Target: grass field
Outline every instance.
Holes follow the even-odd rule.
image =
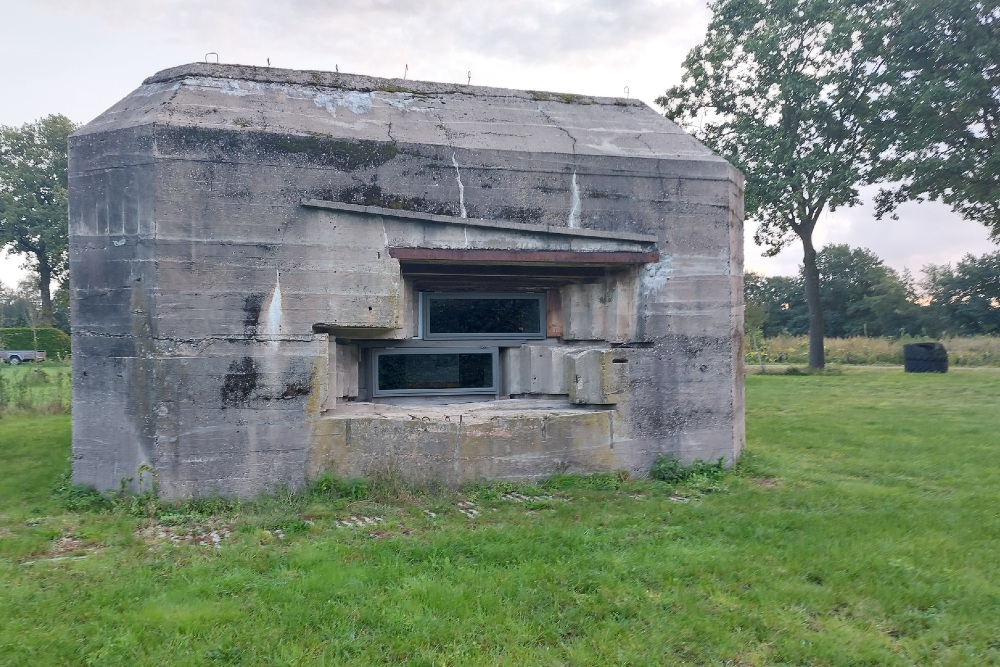
[[[0,665],[717,665],[1000,665],[1000,483],[999,371],[960,371],[939,375],[848,369],[842,375],[748,377],[748,451],[737,471],[718,480],[704,475],[679,485],[609,476],[559,477],[539,487],[504,485],[412,492],[390,478],[350,483],[326,480],[310,493],[239,504],[210,501],[171,508],[146,499],[123,498],[102,510],[67,510],[95,500],[64,488],[70,424],[67,415],[5,416],[0,428]]]
[[[837,365],[903,365],[904,344],[934,340],[925,337],[917,338],[853,337],[849,338],[826,338],[824,344],[827,363]],[[968,337],[952,337],[939,340],[947,349],[950,367],[1000,367],[1000,336],[972,336]],[[761,359],[766,363],[807,365],[808,361],[808,338],[804,336],[793,336],[781,335],[761,341],[760,357],[748,338],[745,360],[748,365],[758,364]]]

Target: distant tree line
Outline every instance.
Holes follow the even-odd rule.
[[[904,335],[934,337],[1000,334],[1000,251],[980,256],[967,255],[955,264],[931,265],[923,267],[923,279],[918,282],[906,271],[900,273],[888,266],[870,250],[842,245],[828,245],[816,253],[821,280],[820,297],[825,314],[824,336],[828,338],[898,336]],[[752,327],[759,326],[765,338],[782,334],[807,335],[809,331],[809,314],[805,294],[804,279],[801,268],[798,275],[766,277],[751,272],[745,275],[745,297]]]

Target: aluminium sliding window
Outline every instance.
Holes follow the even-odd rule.
[[[419,297],[419,339],[392,346],[380,347],[372,346],[370,360],[372,397],[436,395],[498,394],[500,385],[499,372],[499,346],[515,346],[526,340],[545,338],[547,328],[546,317],[546,298],[544,293],[508,292],[422,292]]]
[[[454,293],[426,292],[420,296],[421,337],[426,340],[450,340],[504,338],[543,339],[546,333],[546,298],[544,293],[510,293],[458,292]]]
[[[430,348],[385,348],[372,350],[373,384],[373,396],[395,396],[441,394],[496,394],[498,390],[498,348]]]

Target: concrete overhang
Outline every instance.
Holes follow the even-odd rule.
[[[583,250],[559,249],[521,249],[513,246],[492,248],[463,248],[390,245],[388,249],[389,256],[403,262],[466,264],[535,265],[570,266],[609,266],[645,264],[659,261],[660,256],[654,235],[563,227],[545,224],[532,224],[498,220],[476,219],[313,199],[303,199],[301,203],[303,207],[368,215],[421,224],[452,226],[510,232],[513,236],[549,236],[561,239],[573,238],[586,239],[600,247]]]

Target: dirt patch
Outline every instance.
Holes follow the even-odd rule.
[[[136,536],[150,546],[154,546],[168,543],[177,544],[187,544],[220,548],[223,541],[230,537],[233,531],[232,524],[214,521],[205,521],[178,526],[168,525],[157,522],[145,525],[136,531]]]
[[[67,535],[56,539],[50,549],[50,553],[57,556],[61,555],[74,554],[87,548],[87,546],[83,541],[76,537],[71,535]]]
[[[77,560],[82,560],[100,548],[100,544],[87,542],[70,533],[54,539],[49,547],[42,557],[37,557],[41,554],[21,560],[21,564],[26,565],[42,562],[53,562]]]

